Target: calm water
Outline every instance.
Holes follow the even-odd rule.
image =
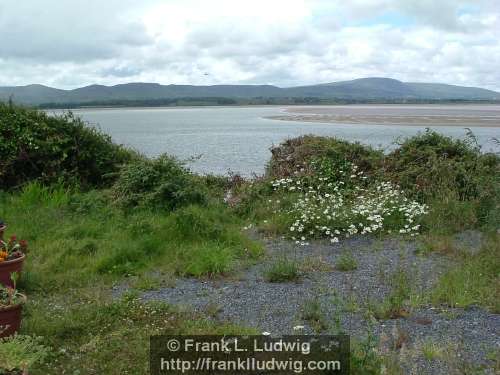
[[[269,148],[288,138],[306,134],[334,136],[348,140],[357,141],[379,147],[388,148],[399,137],[409,136],[424,130],[425,126],[373,125],[334,124],[271,120],[262,117],[283,114],[284,107],[206,107],[198,108],[90,109],[73,111],[91,124],[97,125],[117,142],[132,147],[149,156],[154,156],[164,153],[172,154],[184,160],[196,155],[201,158],[190,165],[193,170],[200,173],[226,174],[229,170],[246,175],[254,173],[261,174],[270,156]],[[486,106],[436,106],[440,113],[452,111],[454,117],[458,113],[468,118],[472,114],[476,116],[486,107],[486,115],[492,114]],[[500,128],[488,127],[475,128],[474,132],[487,151],[496,147],[491,141],[492,137],[500,138]],[[435,127],[439,132],[457,137],[464,137],[466,124],[455,127]],[[370,107],[383,112],[383,106],[349,106],[353,112],[363,111]],[[423,106],[401,106],[401,110],[418,113]],[[494,108],[500,113],[500,106]],[[470,117],[471,125],[474,117]]]

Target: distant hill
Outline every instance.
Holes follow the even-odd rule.
[[[500,93],[480,88],[431,83],[424,83],[402,82],[394,79],[373,77],[315,85],[283,88],[270,85],[220,85],[204,86],[182,85],[162,85],[155,83],[130,83],[111,86],[93,85],[71,90],[62,90],[40,85],[0,87],[0,100],[7,100],[11,95],[15,102],[24,104],[37,105],[45,103],[60,104],[100,102],[133,101],[184,98],[223,98],[246,99],[259,97],[268,98],[318,98],[341,99],[370,100],[400,99],[447,100],[500,100]]]

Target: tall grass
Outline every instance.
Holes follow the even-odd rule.
[[[500,247],[498,236],[484,246],[479,253],[472,255],[465,253],[462,254],[457,264],[440,277],[431,294],[431,300],[436,304],[443,304],[452,307],[467,307],[473,305],[481,305],[486,307],[497,313],[500,313]]]
[[[83,287],[99,280],[113,280],[125,275],[136,274],[152,267],[182,275],[212,275],[231,271],[238,262],[255,259],[262,252],[261,245],[247,238],[241,231],[242,222],[222,205],[213,204],[207,207],[189,206],[169,214],[145,209],[128,212],[106,204],[106,192],[73,193],[58,186],[50,188],[34,183],[28,185],[18,194],[4,195],[0,207],[0,217],[9,224],[8,235],[16,233],[18,237],[28,239],[31,248],[23,285],[31,290],[56,290],[62,286]]]

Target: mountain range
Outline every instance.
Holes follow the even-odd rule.
[[[130,83],[111,86],[93,85],[68,90],[58,89],[36,84],[22,86],[0,87],[0,100],[8,100],[11,96],[14,102],[31,105],[73,103],[83,104],[93,102],[134,101],[182,98],[222,98],[245,99],[260,97],[269,98],[317,98],[362,100],[407,99],[440,100],[500,100],[500,93],[486,89],[434,83],[403,82],[395,79],[374,77],[306,86],[289,87],[283,88],[271,85],[217,85],[205,86],[183,85],[163,85],[156,83]]]

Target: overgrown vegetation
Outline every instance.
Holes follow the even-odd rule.
[[[145,372],[147,363],[147,341],[150,334],[245,333],[254,331],[219,322],[199,314],[179,311],[167,305],[139,302],[133,291],[153,289],[170,282],[175,275],[194,277],[221,277],[256,261],[263,252],[262,245],[241,230],[251,222],[268,235],[294,237],[299,244],[322,238],[337,242],[350,235],[404,236],[425,232],[420,253],[453,257],[452,267],[441,276],[427,299],[435,305],[458,307],[480,305],[499,313],[498,284],[500,250],[496,231],[500,228],[500,163],[498,155],[482,153],[470,134],[466,140],[454,140],[430,131],[409,139],[387,155],[371,148],[330,138],[307,136],[287,141],[275,148],[265,176],[252,180],[194,175],[180,161],[166,155],[150,160],[113,144],[109,138],[71,115],[52,117],[41,112],[0,104],[0,215],[19,236],[28,240],[31,249],[18,287],[29,295],[21,333],[41,339],[21,338],[8,344],[23,349],[7,360],[15,361],[27,354],[33,374],[60,373],[139,374]],[[390,279],[390,294],[376,306],[356,306],[356,310],[368,309],[378,319],[403,318],[408,315],[414,292],[408,274],[397,268]],[[298,261],[283,256],[263,272],[267,282],[300,281],[301,273],[330,272],[333,265],[317,260]],[[374,338],[370,337],[354,346],[352,364],[357,373],[378,374],[383,366],[399,371],[390,358],[379,353]],[[466,229],[478,229],[490,233],[491,241],[479,252],[471,254],[456,251],[449,235]],[[319,298],[305,302],[298,316],[319,333],[333,328]],[[341,255],[335,265],[336,270],[351,271],[357,268],[357,260],[347,252]],[[110,294],[115,284],[132,286],[132,292],[121,299]],[[425,357],[434,357],[433,350],[427,350]],[[223,200],[228,189],[231,197]]]
[[[482,153],[472,133],[468,133],[463,141],[428,131],[405,140],[387,155],[370,147],[326,137],[305,136],[289,140],[272,149],[272,155],[265,178],[238,188],[240,203],[240,213],[257,221],[268,220],[264,228],[272,233],[285,233],[292,229],[302,228],[302,232],[294,237],[301,242],[306,242],[308,238],[324,237],[337,238],[341,235],[364,232],[400,232],[429,231],[439,236],[475,228],[491,231],[500,227],[500,156],[492,153]],[[399,210],[406,205],[410,216]],[[431,212],[427,215],[422,215],[427,206]],[[382,226],[378,225],[374,218],[382,219]],[[371,224],[377,224],[374,231]]]
[[[111,138],[95,128],[87,126],[82,120],[69,113],[62,116],[50,116],[41,111],[28,109],[6,104],[0,102],[0,188],[4,190],[19,187],[23,184],[31,181],[38,180],[44,183],[63,182],[79,185],[83,187],[94,187],[105,186],[111,182],[113,173],[117,172],[120,166],[136,157],[135,153],[121,147],[111,142]]]
[[[500,313],[500,245],[497,237],[489,242],[476,254],[461,253],[456,265],[442,275],[432,293],[431,298],[434,303],[446,305],[450,307],[459,307],[463,308],[473,305],[479,305],[484,306],[496,313]]]
[[[45,363],[36,367],[31,373],[35,375],[71,373],[92,374],[148,374],[148,360],[149,352],[147,344],[151,335],[168,334],[172,335],[191,334],[256,334],[254,330],[244,328],[229,324],[217,323],[200,314],[178,311],[162,303],[144,303],[131,296],[112,301],[93,290],[80,290],[63,297],[54,297],[49,300],[45,298],[38,298],[32,302],[24,326],[24,330],[33,334],[44,337],[48,344],[57,349]]]
[[[113,200],[124,208],[141,207],[148,207],[154,209],[162,209],[170,211],[189,204],[205,204],[207,200],[207,190],[200,180],[193,175],[176,159],[167,155],[163,155],[155,159],[140,159],[123,166],[113,187],[112,192]]]
[[[425,224],[427,228],[435,232],[446,233],[451,233],[473,227],[482,227],[486,229],[497,229],[500,225],[500,215],[498,210],[500,202],[500,156],[490,153],[481,153],[481,149],[472,132],[468,132],[464,140],[453,139],[428,130],[426,132],[406,140],[397,148],[385,158],[384,172],[403,189],[419,200],[425,202],[433,208],[433,214],[427,218]]]
[[[27,271],[23,278],[28,288],[38,290],[56,290],[62,286],[71,287],[87,286],[99,279],[111,279],[136,273],[154,267],[182,275],[211,275],[230,271],[238,261],[255,259],[261,251],[260,245],[248,239],[241,231],[241,221],[233,215],[221,204],[212,204],[208,206],[187,206],[172,213],[146,209],[129,212],[108,204],[106,192],[92,191],[83,193],[73,192],[61,187],[45,187],[35,183],[25,186],[20,193],[0,196],[0,217],[7,217],[11,226],[16,228],[16,232],[33,244],[33,251],[27,264]]]

